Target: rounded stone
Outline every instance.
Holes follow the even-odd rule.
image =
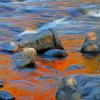
[[[64,50],[58,49],[53,49],[49,50],[44,53],[44,57],[49,58],[64,58],[68,55],[67,54]]]
[[[24,67],[27,67],[27,65],[31,64],[29,65],[34,64],[35,64],[36,54],[37,56],[36,50],[33,48],[23,48],[22,51],[19,52],[14,54],[14,55],[11,56],[12,60],[12,64],[16,67],[22,67],[20,68]]]
[[[15,97],[7,91],[0,91],[0,100],[15,100]]]
[[[15,42],[11,41],[5,41],[3,42],[2,42],[0,46],[1,46],[2,51],[13,52],[15,52],[19,50],[18,46]]]

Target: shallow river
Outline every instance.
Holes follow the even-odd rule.
[[[81,48],[82,45],[84,41],[84,37],[85,37],[87,33],[100,28],[100,15],[99,18],[95,18],[90,16],[81,15],[76,9],[80,7],[85,7],[87,8],[91,6],[96,7],[96,5],[99,5],[100,1],[100,0],[0,0],[0,42],[2,41],[9,40],[13,40],[13,38],[16,34],[20,34],[22,32],[26,30],[30,30],[34,31],[39,30],[44,30],[50,28],[52,28],[57,31],[58,34],[63,44],[64,48],[68,53],[68,57],[64,59],[56,60],[45,59],[39,56],[37,57],[36,62],[36,68],[32,69],[27,68],[27,69],[20,70],[14,69],[14,68],[11,64],[10,54],[4,54],[0,53],[0,80],[4,80],[4,87],[0,90],[7,90],[11,93],[16,97],[16,100],[55,100],[55,94],[58,87],[62,78],[67,75],[74,74],[100,74],[100,58],[99,54],[97,57],[92,58],[88,58],[84,57],[81,53],[77,52],[75,52],[75,50]],[[66,71],[66,70],[69,66],[75,64],[81,65],[85,68],[79,69]]]

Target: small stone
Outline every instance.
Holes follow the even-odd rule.
[[[0,100],[15,100],[15,97],[7,91],[0,91]]]
[[[66,69],[64,70],[67,71],[75,70],[79,69],[83,69],[85,67],[78,65],[72,65],[70,66]]]
[[[5,41],[0,44],[2,51],[13,52],[15,52],[19,50],[18,46],[15,42],[11,41]]]
[[[12,64],[16,67],[21,67],[21,68],[25,67],[29,67],[29,64],[31,66],[35,64],[36,54],[37,56],[36,50],[33,48],[24,48],[23,50],[19,52],[14,54],[14,55],[11,56],[12,60]]]
[[[96,30],[93,31],[95,32],[89,32],[86,37],[84,41],[84,43],[82,47],[81,52],[84,54],[88,54],[92,55],[93,54],[94,55],[95,53],[95,55],[99,53],[100,53],[100,32],[99,34],[100,30],[98,29]]]
[[[67,53],[63,50],[59,49],[53,49],[49,50],[44,53],[44,57],[49,58],[63,58],[67,57]]]

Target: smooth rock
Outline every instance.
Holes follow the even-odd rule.
[[[2,51],[13,52],[15,52],[19,50],[18,46],[15,42],[11,41],[5,41],[1,43],[0,46]]]
[[[15,35],[15,39],[19,46],[22,47],[29,47],[34,48],[38,51],[40,52],[41,51],[45,51],[49,49],[55,49],[53,48],[60,49],[64,49],[60,40],[58,37],[58,36],[54,30],[50,29],[49,30],[37,31],[31,33],[29,32],[30,33],[26,32],[28,33],[23,33],[22,31],[22,33],[17,35],[16,37]]]
[[[79,69],[83,69],[84,67],[80,65],[72,65],[70,66],[66,69],[64,70],[67,71],[75,70]]]
[[[0,91],[0,100],[15,100],[15,97],[7,91]]]
[[[53,49],[49,50],[44,53],[44,57],[49,58],[64,58],[68,55],[67,54],[64,50],[58,49]]]
[[[99,100],[100,96],[100,75],[71,75],[64,77],[62,80],[61,84],[58,89],[56,93],[56,100]]]
[[[23,50],[17,53],[15,53],[15,54],[11,56],[12,62],[12,63],[14,66],[15,67],[24,68],[25,67],[34,67],[37,53],[36,54],[36,50],[33,48],[24,48]],[[29,65],[30,65],[31,66],[29,66]]]

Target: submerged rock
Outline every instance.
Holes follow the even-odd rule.
[[[0,0],[0,2],[7,3],[13,1],[11,0]]]
[[[36,50],[33,48],[24,48],[23,50],[19,52],[14,54],[14,55],[11,56],[12,62],[12,63],[14,66],[15,67],[24,68],[25,67],[33,67],[35,64],[36,54],[37,56]],[[31,66],[29,66],[29,65],[30,65]]]
[[[15,39],[20,47],[29,47],[34,48],[38,51],[41,52],[39,51],[44,51],[50,49],[55,49],[53,48],[59,49],[63,49],[62,43],[61,43],[60,39],[59,39],[57,34],[56,33],[56,32],[51,29],[47,30],[45,30],[37,32],[36,31],[31,33],[32,32],[27,33],[29,32],[25,33],[27,32],[19,34],[16,36],[15,35]]]
[[[100,35],[99,31],[94,31],[96,32],[92,32],[88,33],[88,34],[85,39],[84,43],[81,50],[82,53],[92,53],[90,54],[95,53],[100,53]]]
[[[13,52],[15,52],[19,50],[18,46],[15,42],[11,41],[5,41],[0,44],[1,48],[2,51]]]
[[[0,91],[0,100],[15,100],[15,97],[7,91]]]
[[[92,8],[80,8],[80,13],[84,15],[96,18],[100,18],[100,6],[98,9],[98,7],[96,8],[92,7],[94,8],[90,7]]]
[[[57,93],[56,94],[56,100],[100,100],[100,75],[95,76],[97,75],[70,75],[72,76],[67,76],[63,78],[61,85],[58,89]]]
[[[83,69],[84,67],[80,65],[72,65],[70,66],[66,69],[64,70],[67,71],[75,70],[79,69]]]
[[[64,58],[68,55],[67,54],[64,50],[58,49],[53,49],[49,50],[44,53],[44,57],[49,58]]]

